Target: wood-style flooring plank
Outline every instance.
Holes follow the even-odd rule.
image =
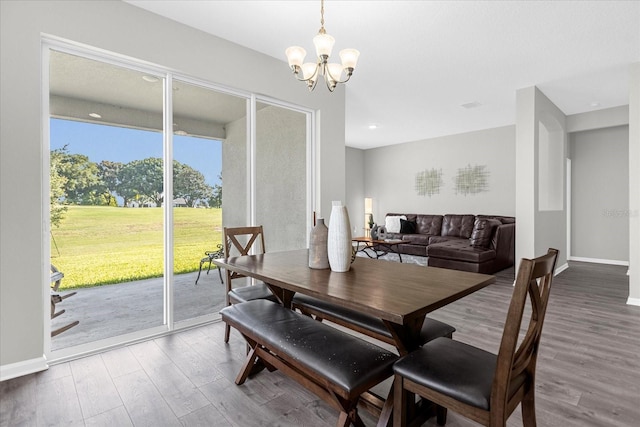
[[[147,371],[151,371],[173,363],[169,357],[165,354],[154,340],[152,340],[132,345],[128,347],[140,365]]]
[[[181,426],[180,422],[153,383],[144,371],[136,371],[116,378],[115,377],[114,382],[126,409],[133,423],[136,427],[143,426],[153,427],[162,426]]]
[[[0,426],[31,426],[36,425],[37,421],[36,403],[37,389],[37,383],[35,375],[31,375],[0,382]]]
[[[118,407],[86,419],[85,420],[85,427],[103,427],[107,426],[112,427],[133,427],[133,424],[124,405]]]
[[[71,376],[66,376],[42,383],[37,384],[36,403],[36,411],[37,415],[36,426],[47,426],[62,425],[74,427],[84,427],[84,421],[73,377]]]
[[[197,351],[190,345],[178,334],[175,334],[155,340],[158,346],[197,388],[209,382],[214,381],[222,377],[221,373],[215,366],[215,358],[213,354],[205,355]]]
[[[282,414],[276,413],[266,406],[262,406],[256,403],[246,395],[244,386],[237,386],[233,381],[229,381],[225,377],[218,380],[204,385],[200,389],[219,412],[234,426],[242,427],[251,426],[272,426],[274,420]]]
[[[233,425],[211,404],[206,406],[195,411],[180,418],[181,423],[185,426],[196,426],[219,427],[230,427]]]
[[[177,366],[171,364],[147,372],[147,374],[171,409],[178,418],[203,407],[210,403],[204,395],[200,391],[182,372]]]
[[[116,378],[120,376],[128,374],[144,368],[142,366],[131,351],[130,347],[124,347],[115,349],[102,353],[101,356],[104,363],[112,378]]]
[[[84,418],[90,418],[94,416],[105,412],[123,405],[112,379],[100,355],[95,355],[71,361],[70,365],[74,380],[77,395]]]

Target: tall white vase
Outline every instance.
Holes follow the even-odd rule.
[[[347,208],[343,206],[341,201],[333,201],[328,233],[328,257],[331,270],[335,272],[347,272],[350,268],[352,257],[352,239],[350,223]]]

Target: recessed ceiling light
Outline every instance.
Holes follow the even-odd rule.
[[[598,101],[592,101],[590,104],[591,107],[597,107],[601,106],[600,102]]]
[[[144,80],[151,83],[154,83],[159,81],[160,80],[156,77],[155,76],[143,75],[142,78]]]
[[[89,114],[90,117],[99,119],[103,117],[100,114],[93,112]]]
[[[378,128],[378,125],[376,124],[370,124],[368,127],[369,129],[374,130]]]

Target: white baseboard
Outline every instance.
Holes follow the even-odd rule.
[[[633,298],[629,297],[627,301],[628,306],[629,305],[640,306],[640,298]]]
[[[3,381],[37,372],[45,370],[49,367],[44,354],[42,357],[0,366],[0,381]]]
[[[594,263],[625,266],[629,266],[629,261],[613,260],[603,259],[583,257],[578,257],[572,256],[567,260],[572,261]]]
[[[556,268],[554,274],[554,276],[556,276],[569,268],[569,267],[568,263],[566,263],[561,266]]]

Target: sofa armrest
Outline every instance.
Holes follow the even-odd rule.
[[[497,227],[491,243],[491,248],[496,251],[496,262],[500,267],[502,269],[514,265],[515,259],[515,223],[501,224]]]

